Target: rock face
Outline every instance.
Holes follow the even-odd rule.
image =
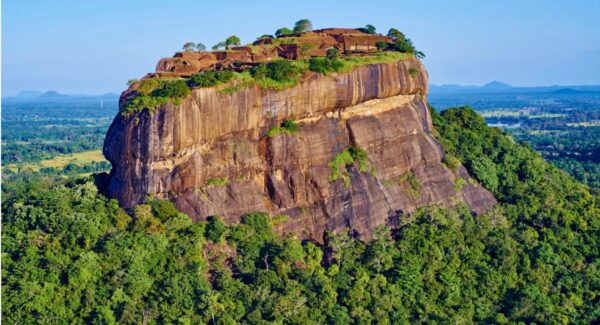
[[[342,230],[349,227],[358,238],[369,239],[375,227],[392,222],[399,215],[427,205],[451,206],[465,201],[474,212],[481,212],[496,202],[486,189],[472,181],[463,167],[453,172],[442,164],[443,151],[431,134],[433,128],[425,96],[427,92],[427,73],[417,59],[407,59],[399,62],[361,66],[348,73],[325,76],[314,73],[305,76],[296,87],[282,90],[269,90],[254,86],[229,95],[212,88],[195,89],[180,105],[167,104],[156,109],[152,115],[145,111],[127,116],[118,115],[109,130],[104,147],[104,154],[112,164],[108,192],[126,208],[142,202],[148,194],[173,201],[177,207],[197,221],[212,215],[222,216],[227,222],[236,223],[245,212],[261,211],[280,216],[277,228],[281,233],[293,232],[302,238],[321,240],[325,230]],[[362,172],[354,165],[346,166],[350,181],[346,187],[342,180],[329,181],[331,160],[350,146],[360,147],[368,153],[369,172]],[[265,136],[270,129],[279,125],[285,119],[292,119],[300,125],[296,134],[284,133],[271,137]]]

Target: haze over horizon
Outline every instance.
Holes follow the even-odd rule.
[[[391,26],[402,30],[427,56],[424,60],[432,84],[482,85],[496,79],[514,86],[539,86],[600,84],[600,42],[592,41],[600,39],[600,3],[582,0],[559,3],[550,3],[539,0],[524,3],[514,0],[497,3],[483,3],[476,1],[414,3],[390,1],[371,1],[367,3],[349,3],[342,1],[321,2],[313,1],[291,4],[272,1],[263,1],[252,6],[240,1],[202,4],[190,1],[174,1],[167,3],[152,3],[139,1],[94,3],[62,0],[50,3],[38,3],[9,1],[2,4],[2,97],[11,96],[23,90],[52,90],[68,94],[100,94],[123,91],[127,80],[141,77],[154,69],[158,58],[172,56],[186,41],[203,42],[207,48],[233,34],[238,35],[244,43],[250,43],[258,36],[292,24],[298,19],[307,18],[313,22],[314,28],[335,27],[359,27],[369,24],[375,25],[379,33],[386,33]],[[282,14],[273,15],[273,7]]]

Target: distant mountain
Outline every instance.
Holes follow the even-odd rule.
[[[488,89],[495,89],[493,90],[502,89],[507,89],[512,88],[512,86],[506,83],[505,83],[498,81],[494,81],[496,80],[493,81],[488,83],[482,86],[481,88]]]
[[[103,94],[96,97],[105,98],[113,98],[117,97],[117,98],[121,95],[114,93],[107,93]]]
[[[23,98],[32,98],[41,96],[43,94],[41,91],[33,90],[23,90],[25,91],[21,91],[14,97]]]
[[[558,86],[560,85],[532,87],[517,87],[498,81],[493,81],[481,86],[475,86],[469,85],[465,86],[452,84],[440,85],[429,85],[429,93],[434,95],[445,94],[479,93],[549,93],[570,94],[574,94],[594,92],[600,92],[600,85]]]
[[[588,89],[580,89],[566,88],[562,88],[551,92],[554,94],[570,95],[571,94],[585,94],[596,93],[600,91],[600,90]]]
[[[67,95],[61,94],[56,91],[50,90],[37,97],[42,98],[64,98],[69,96]]]
[[[28,90],[26,91],[20,91],[17,95],[10,97],[4,97],[1,99],[8,101],[29,102],[52,101],[76,100],[81,99],[98,99],[109,100],[118,99],[119,95],[115,93],[107,93],[98,95],[80,94],[69,95],[60,93],[56,91],[52,90],[44,92],[38,91]]]

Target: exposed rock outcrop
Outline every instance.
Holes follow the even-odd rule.
[[[113,165],[108,190],[126,208],[142,202],[147,193],[173,201],[179,209],[196,220],[219,214],[228,222],[237,222],[242,214],[253,211],[265,211],[272,215],[285,215],[277,226],[279,231],[297,233],[300,237],[321,240],[324,230],[351,228],[357,236],[368,240],[376,227],[391,222],[399,213],[408,213],[419,207],[435,204],[449,206],[465,201],[474,212],[481,212],[495,203],[493,196],[481,186],[470,180],[467,172],[461,166],[455,173],[441,163],[444,154],[440,146],[430,134],[433,128],[426,101],[427,73],[418,59],[407,59],[399,62],[361,66],[351,72],[325,76],[314,73],[306,74],[296,87],[280,90],[269,90],[254,86],[229,95],[212,88],[195,89],[180,105],[167,104],[156,109],[152,115],[145,111],[115,118],[105,141],[104,154]],[[350,182],[347,187],[342,180],[330,181],[330,161],[350,146],[360,147],[368,153],[368,163],[373,169],[362,173],[354,164],[347,167]],[[271,137],[265,136],[270,129],[279,125],[285,119],[292,119],[300,125],[296,134],[284,133]]]
[[[313,57],[325,57],[328,49],[335,49],[343,53],[352,54],[366,54],[379,51],[376,46],[378,42],[392,43],[394,39],[381,35],[367,34],[356,29],[340,28],[331,28],[280,36],[276,39],[270,38],[261,38],[253,43],[253,47],[247,46],[239,46],[220,51],[206,52],[178,52],[171,58],[164,58],[159,61],[156,68],[156,74],[163,77],[188,77],[196,73],[206,70],[218,70],[225,69],[238,71],[251,66],[281,58],[296,60],[297,59]]]

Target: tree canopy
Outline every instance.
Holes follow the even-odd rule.
[[[279,29],[275,32],[275,36],[277,36],[277,37],[289,35],[294,33],[294,31],[286,27],[284,27]]]
[[[199,43],[190,42],[188,42],[184,44],[182,49],[186,52],[199,51],[203,51],[207,48],[206,47],[203,43],[197,42]]]
[[[216,44],[212,47],[212,50],[218,50],[222,48],[225,48],[226,46],[225,42],[220,42]]]
[[[311,31],[313,28],[312,23],[310,20],[306,19],[301,19],[295,23],[293,31],[296,33],[305,32]]]
[[[238,36],[232,35],[225,40],[225,46],[228,48],[232,46],[239,46],[241,45],[241,41]]]
[[[390,28],[390,29],[387,34],[387,36],[392,38],[396,40],[397,41],[404,41],[406,38],[404,34],[402,32],[395,28]]]
[[[196,50],[199,51],[204,51],[206,50],[206,46],[202,43],[198,42],[197,44],[196,42]]]
[[[376,30],[375,26],[371,25],[372,24],[368,24],[364,27],[359,28],[357,29],[367,34],[376,34]]]
[[[182,49],[187,52],[193,51],[196,47],[196,44],[193,42],[188,42],[183,45]]]

